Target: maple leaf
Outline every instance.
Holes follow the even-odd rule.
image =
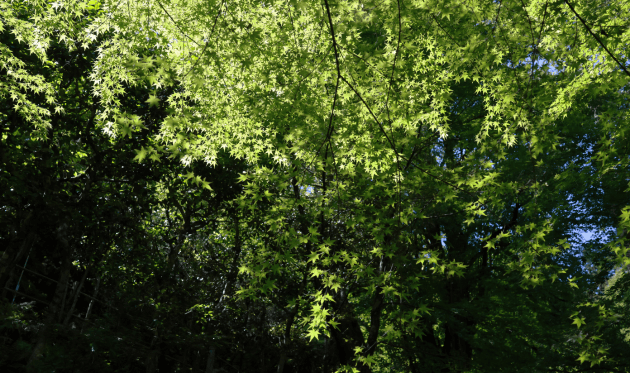
[[[574,320],[575,321],[571,324],[576,324],[579,329],[581,326],[581,325],[585,324],[585,318],[581,317],[575,317]]]
[[[309,336],[309,341],[311,341],[314,339],[318,340],[320,333],[319,331],[314,329],[310,329],[307,334],[308,338]]]
[[[583,354],[582,352],[577,360],[581,362],[579,363],[583,363],[590,360],[590,357],[588,353],[584,352]]]
[[[135,150],[135,151],[137,154],[134,158],[135,161],[142,162],[147,155],[148,154],[147,150],[143,147],[139,150]]]
[[[130,139],[132,136],[132,130],[130,126],[125,124],[124,124],[119,127],[120,129],[120,131],[123,136],[128,136]]]
[[[148,99],[144,102],[147,102],[148,103],[150,107],[156,107],[159,105],[160,99],[159,99],[154,95],[150,95]]]
[[[149,157],[152,161],[158,162],[160,161],[160,157],[158,153],[157,152],[153,152]]]

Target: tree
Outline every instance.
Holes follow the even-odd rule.
[[[49,176],[56,192],[35,188],[30,198],[57,198],[46,221],[55,224],[38,229],[58,239],[64,267],[30,360],[51,364],[53,352],[38,358],[52,336],[55,315],[65,310],[64,293],[74,260],[98,271],[103,281],[102,294],[114,308],[98,312],[103,332],[72,336],[94,341],[103,364],[131,370],[141,356],[148,372],[168,360],[172,371],[201,368],[201,354],[209,348],[208,366],[240,364],[239,370],[385,371],[436,372],[583,370],[586,362],[603,371],[627,371],[616,305],[601,289],[614,267],[627,267],[628,195],[627,72],[627,2],[546,1],[330,2],[315,3],[295,1],[259,2],[188,1],[15,3],[3,5],[3,104],[11,114],[3,118],[3,170],[22,163],[33,167],[8,172],[7,183],[20,191],[19,182],[37,174],[36,161],[18,150],[26,144],[52,150],[64,164],[81,165],[74,178]],[[44,253],[23,216],[42,214],[20,195],[6,201],[3,219],[16,222],[3,238],[13,235],[2,262],[2,282],[16,277],[15,264],[31,245],[40,264]],[[93,92],[55,101],[54,89]],[[587,243],[580,239],[583,229],[611,232]],[[110,346],[121,334],[134,350],[117,350]],[[71,193],[79,182],[78,202],[53,196]],[[59,354],[76,351],[68,344]],[[110,227],[104,235],[98,222]]]

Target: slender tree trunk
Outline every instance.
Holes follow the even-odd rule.
[[[211,343],[209,350],[208,356],[205,373],[212,373],[213,371],[214,364],[215,358],[215,346]]]
[[[146,371],[146,373],[155,373],[157,369],[160,351],[159,347],[156,348],[151,350],[147,356],[145,363]]]
[[[11,245],[7,248],[5,250],[0,258],[0,283],[8,287],[8,282],[10,282],[15,268],[15,264],[29,251],[38,236],[33,232],[29,232],[17,250],[15,246]],[[2,289],[2,297],[6,297],[6,290]]]
[[[380,287],[377,287],[372,306],[370,317],[370,327],[367,342],[366,356],[373,353],[372,352],[376,349],[376,345],[380,328],[381,320],[381,315],[384,304],[384,295],[380,292],[382,291]]]
[[[76,306],[77,301],[85,280],[89,271],[89,266],[85,271],[76,290],[74,291],[72,303],[70,308],[63,322],[63,326],[66,327],[68,324],[71,318],[73,313]]]
[[[325,336],[324,343],[324,352],[322,360],[322,371],[323,373],[327,373],[328,371],[328,365],[327,363],[330,352],[329,351],[329,338]]]
[[[367,339],[367,344],[363,355],[366,357],[374,354],[376,350],[380,328],[382,311],[384,304],[384,296],[381,287],[377,286],[372,304],[372,308],[370,314],[370,326]],[[359,363],[359,368],[361,373],[371,373],[371,369],[369,365]]]
[[[181,359],[183,372],[189,372],[190,370],[190,354],[191,352],[190,343],[186,343],[186,344],[182,352]],[[193,311],[187,325],[189,330],[194,335],[194,331],[192,329],[192,325],[194,316],[194,312]]]
[[[403,342],[407,345],[403,349],[404,353],[407,355],[407,359],[409,372],[414,373],[418,373],[418,371],[416,365],[416,359],[415,354],[412,347],[412,342],[409,338],[407,334],[405,334],[407,333],[403,334]]]
[[[158,326],[157,324],[153,330],[154,336],[150,345],[150,350],[145,360],[146,373],[153,373],[157,370],[160,352],[160,335],[158,332]],[[153,311],[153,315],[150,319],[156,320],[158,317],[158,311],[154,307]]]
[[[195,350],[194,355],[195,353],[195,355],[192,366],[192,372],[195,373],[199,373],[200,369],[199,369],[201,362],[201,355],[199,351],[200,350]]]
[[[234,254],[228,275],[226,281],[223,292],[219,300],[218,304],[220,305],[224,302],[225,298],[230,296],[232,292],[233,285],[236,280],[238,273],[238,261],[242,250],[240,234],[240,222],[239,217],[237,212],[234,217],[235,240],[234,247]],[[227,312],[227,307],[223,307],[223,312]]]
[[[283,373],[286,362],[288,358],[288,352],[287,350],[291,342],[291,331],[295,316],[299,309],[299,302],[295,307],[294,311],[289,314],[286,321],[285,332],[283,344],[281,351],[280,359],[278,365],[277,373]]]
[[[50,305],[43,323],[43,325],[38,334],[36,342],[28,362],[27,365],[27,371],[33,371],[37,362],[41,357],[44,351],[52,329],[53,324],[59,311],[59,307],[64,290],[67,285],[71,267],[71,259],[69,255],[66,255],[62,264],[60,279],[57,285],[53,299]]]
[[[68,293],[69,281],[67,281],[65,286],[60,308],[58,312],[58,318],[57,322],[60,323],[61,323],[65,308],[66,296],[67,298]]]
[[[261,373],[265,373],[265,351],[266,347],[265,334],[261,334],[261,343],[260,341],[259,345],[261,348],[261,358],[260,371]],[[258,329],[259,330],[265,330],[264,328],[266,317],[266,309],[264,306],[263,309],[260,325]]]
[[[6,294],[9,288],[10,289],[11,289],[13,281],[15,277],[15,271],[13,270],[9,270],[7,276],[7,280],[5,284],[1,294],[2,299],[6,298]],[[16,291],[18,290],[17,288]]]
[[[287,360],[288,356],[287,357],[287,352],[284,348],[281,352],[280,359],[278,365],[277,373],[283,373],[285,364]]]
[[[99,286],[101,281],[101,277],[97,275],[97,281],[93,295],[93,299],[91,299],[86,312],[85,321],[87,321],[88,320],[94,305],[96,297],[98,294]],[[84,325],[81,330],[81,334],[83,331],[85,326],[85,322]]]

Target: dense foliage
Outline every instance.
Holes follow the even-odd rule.
[[[0,369],[19,372],[344,372],[630,372],[629,263],[630,195],[630,124],[628,116],[630,4],[627,0],[363,1],[66,0],[0,2],[0,282],[4,285],[0,306]]]

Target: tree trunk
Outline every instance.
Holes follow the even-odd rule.
[[[277,373],[283,373],[286,362],[288,358],[288,352],[287,350],[291,342],[291,331],[295,316],[299,310],[299,301],[295,306],[293,312],[289,313],[286,321],[284,338],[284,342],[281,350],[281,354],[278,366]]]
[[[189,372],[190,370],[190,356],[191,352],[190,343],[187,342],[182,352],[181,358],[182,368],[183,372]],[[191,334],[195,334],[192,327],[194,315],[194,313],[192,313],[187,325],[189,330]]]
[[[278,365],[277,373],[283,373],[285,364],[287,360],[287,352],[284,348],[281,352],[280,359]]]
[[[380,328],[382,311],[384,307],[384,296],[381,287],[377,286],[372,305],[370,316],[370,327],[367,339],[367,345],[364,352],[364,356],[367,357],[374,354],[376,350]],[[361,373],[370,373],[371,369],[369,365],[361,364],[359,368]]]
[[[61,303],[61,305],[58,312],[58,318],[57,322],[60,323],[62,322],[62,318],[64,313],[66,300],[68,293],[69,281],[67,281],[65,288],[64,286],[64,291]]]
[[[352,315],[339,320],[338,329],[333,327],[329,329],[333,338],[339,362],[342,365],[352,365],[355,354],[355,347],[364,345],[364,338],[359,323]]]
[[[196,349],[194,353],[195,355],[192,366],[192,372],[195,373],[199,373],[200,369],[201,359],[201,355],[199,351],[197,350]]]
[[[212,373],[213,371],[214,362],[215,358],[215,349],[214,345],[211,344],[210,348],[209,349],[208,357],[206,367],[205,373]]]
[[[0,283],[8,287],[8,283],[11,279],[15,268],[15,264],[21,259],[26,252],[30,250],[37,237],[34,232],[29,232],[22,243],[16,251],[15,246],[10,245],[5,250],[0,258]],[[2,293],[2,297],[6,297],[6,290],[3,289]]]
[[[92,298],[89,304],[86,312],[85,321],[87,321],[88,320],[94,305],[96,297],[98,293],[99,287],[101,281],[101,277],[99,276],[98,275],[97,280],[97,281],[93,295],[94,300]],[[83,332],[86,323],[85,322],[81,330],[81,334]]]
[[[88,273],[89,269],[89,266],[85,271],[77,288],[74,292],[71,306],[63,322],[63,326],[66,327],[68,324],[71,318],[73,313],[76,306],[77,300],[80,293],[83,285]]]
[[[160,351],[158,346],[156,349],[152,349],[147,356],[145,363],[146,371],[146,373],[155,373],[157,369]]]
[[[48,309],[47,314],[42,327],[38,333],[37,340],[27,364],[27,371],[32,372],[36,364],[41,357],[44,351],[52,329],[53,324],[59,311],[59,307],[64,290],[66,288],[71,268],[71,258],[67,254],[63,261],[61,271],[60,279],[57,285],[53,299]]]

